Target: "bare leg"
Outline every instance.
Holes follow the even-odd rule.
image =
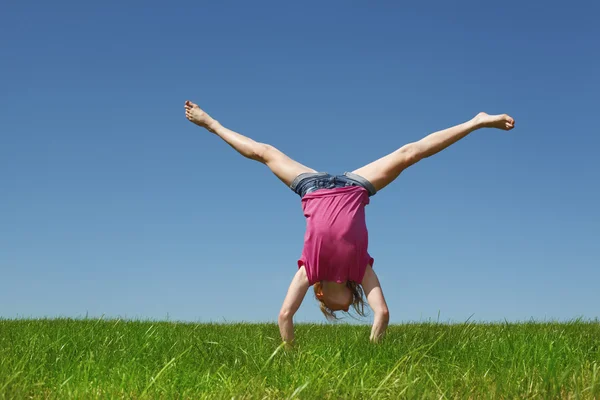
[[[307,167],[292,159],[274,147],[270,145],[262,143],[256,141],[224,127],[196,105],[190,101],[186,101],[185,106],[186,118],[192,122],[204,128],[217,135],[242,155],[247,158],[255,160],[267,165],[274,174],[289,187],[293,181],[299,174],[309,172],[316,172],[315,170]]]
[[[515,120],[507,115],[489,115],[485,113],[479,113],[476,117],[464,123],[429,135],[417,142],[408,144],[389,154],[353,172],[371,182],[378,191],[382,189],[396,179],[403,170],[421,160],[437,153],[463,138],[472,132],[481,128],[495,128],[505,130],[511,130],[514,126]]]

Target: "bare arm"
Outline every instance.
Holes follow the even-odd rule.
[[[310,286],[306,273],[305,267],[299,268],[290,285],[279,314],[278,321],[281,336],[283,341],[289,346],[293,345],[294,341],[294,336],[293,317],[299,308]]]
[[[368,266],[362,281],[362,286],[367,298],[369,305],[374,313],[374,321],[371,333],[370,340],[375,343],[379,341],[383,336],[388,325],[389,321],[389,311],[377,276],[371,266]]]

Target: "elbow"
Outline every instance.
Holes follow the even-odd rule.
[[[387,307],[386,307],[382,309],[377,313],[378,318],[383,322],[388,323],[390,318],[389,311]]]
[[[282,309],[279,314],[278,318],[278,322],[280,323],[288,321],[292,319],[293,315],[293,313],[292,312],[288,310]]]

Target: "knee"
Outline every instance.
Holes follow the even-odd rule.
[[[271,159],[272,159],[274,155],[277,150],[272,146],[268,144],[262,143],[256,143],[256,145],[253,149],[252,153],[250,157],[252,159],[263,163],[267,163]]]
[[[402,147],[398,150],[401,155],[404,164],[406,168],[407,167],[416,163],[421,160],[423,156],[422,152],[418,143],[411,143]]]

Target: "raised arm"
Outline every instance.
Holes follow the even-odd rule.
[[[299,308],[310,286],[306,273],[305,267],[299,268],[290,285],[278,317],[278,323],[282,339],[289,347],[294,344],[294,336],[293,317]]]
[[[368,266],[362,281],[362,286],[367,298],[369,305],[374,313],[374,321],[370,337],[370,341],[376,343],[383,337],[389,322],[389,311],[377,276],[371,266]]]

